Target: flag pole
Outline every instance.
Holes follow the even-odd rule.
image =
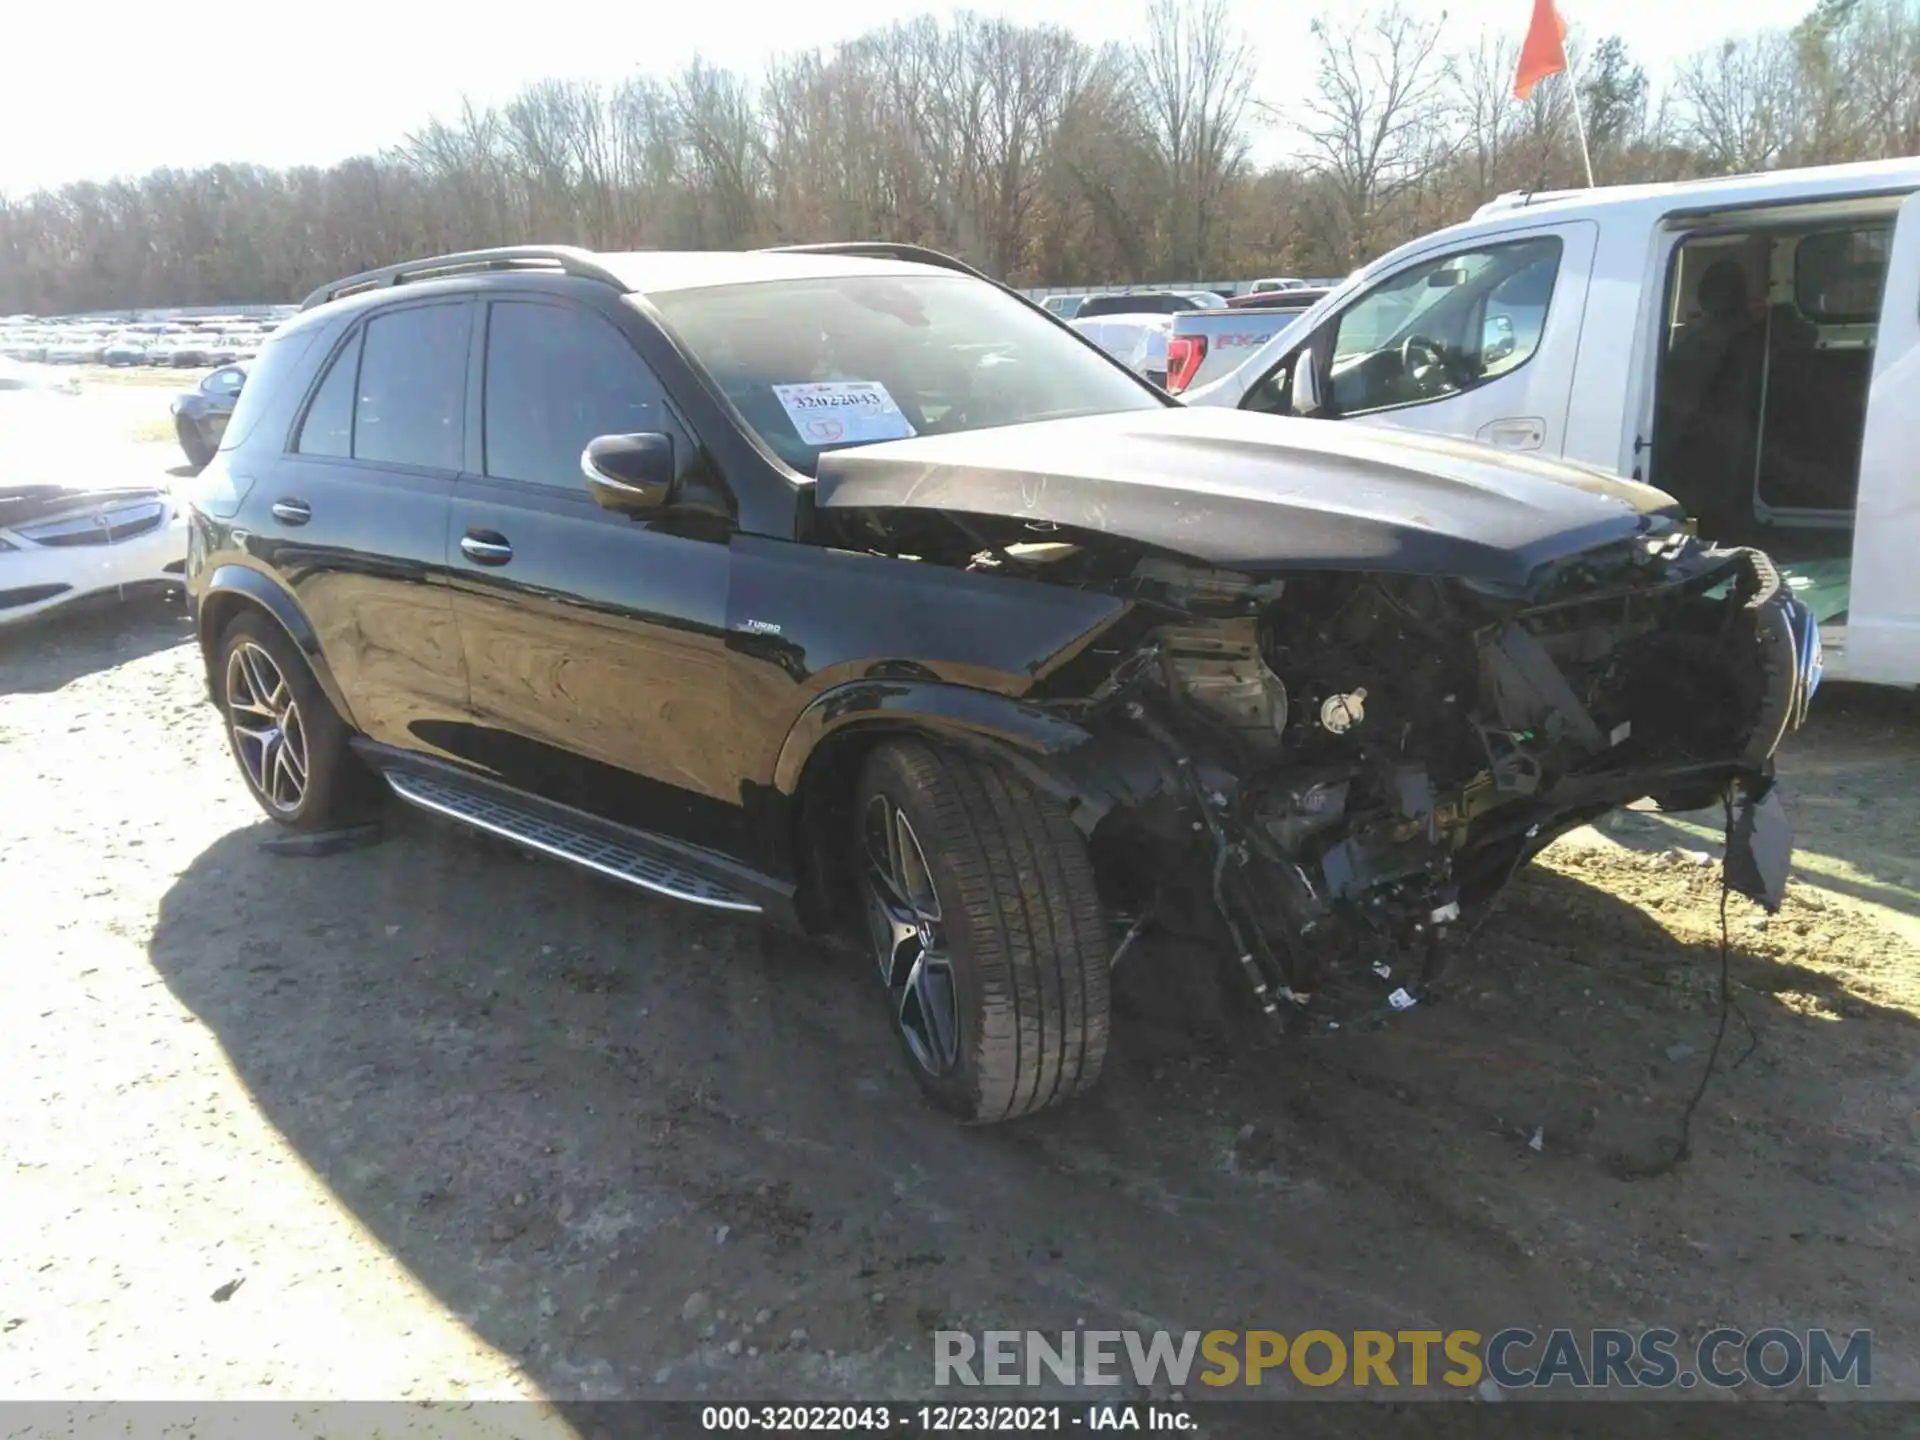
[[[1577,132],[1588,188],[1597,188],[1590,156],[1586,131],[1578,94],[1578,85],[1574,67],[1570,57],[1566,75],[1570,89]]]

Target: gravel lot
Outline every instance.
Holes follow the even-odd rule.
[[[919,1103],[864,966],[704,912],[662,903],[403,813],[376,846],[317,859],[278,856],[225,751],[178,605],[149,602],[0,634],[0,1003],[11,1020],[1,1097],[0,1396],[46,1398],[862,1397],[927,1394],[933,1328],[1496,1328],[1522,1324],[1872,1328],[1875,1393],[1920,1398],[1915,1022],[1920,1015],[1920,705],[1903,695],[1833,689],[1784,765],[1803,849],[1789,906],[1768,923],[1742,899],[1728,905],[1738,1011],[1683,1165],[1656,1178],[1628,1178],[1670,1142],[1716,1028],[1717,904],[1716,837],[1689,822],[1640,815],[1568,838],[1517,882],[1462,964],[1450,997],[1379,1028],[1274,1045],[1253,1033],[1209,954],[1146,944],[1121,966],[1122,1013],[1107,1081],[1089,1103],[1008,1129],[960,1130]],[[133,438],[149,419],[117,389],[90,414],[128,428],[128,478],[164,473],[178,454]]]

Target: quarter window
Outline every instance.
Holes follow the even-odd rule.
[[[455,470],[461,466],[468,334],[470,306],[460,303],[412,307],[377,316],[366,323],[354,405],[352,454],[356,459],[388,464]]]
[[[487,475],[568,489],[585,488],[579,459],[588,442],[599,435],[678,431],[666,415],[664,396],[656,377],[614,327],[591,312],[532,302],[495,302],[489,309],[484,397],[484,468]],[[684,460],[688,445],[675,445]]]
[[[361,335],[357,331],[334,359],[310,404],[295,445],[296,452],[304,455],[343,458],[351,457],[354,386],[361,346]]]

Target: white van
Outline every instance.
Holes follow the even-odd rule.
[[[1696,182],[1500,197],[1464,223],[1411,242],[1349,278],[1226,375],[1183,395],[1185,402],[1378,423],[1469,436],[1499,447],[1555,454],[1649,482],[1681,499],[1710,538],[1767,549],[1820,620],[1829,677],[1920,685],[1920,157]]]

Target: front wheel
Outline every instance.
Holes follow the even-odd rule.
[[[1105,919],[1084,843],[1062,804],[991,761],[917,741],[890,741],[875,749],[864,769],[856,798],[857,836],[868,925],[892,1020],[918,1082],[938,1104],[969,1121],[992,1122],[1027,1115],[1092,1088],[1102,1068],[1110,1029],[1109,953]]]

